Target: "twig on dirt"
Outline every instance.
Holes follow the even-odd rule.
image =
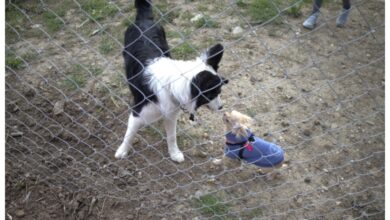
[[[110,96],[111,100],[117,109],[118,108],[120,107],[118,105],[112,95],[111,98]]]
[[[13,137],[19,137],[23,136],[24,133],[19,131],[15,131],[17,132],[12,132],[10,135]]]
[[[88,212],[88,217],[92,212],[93,207],[96,203],[97,200],[94,196],[91,201],[91,202]]]
[[[26,196],[24,200],[22,201],[25,202],[29,199],[29,198],[31,194],[31,191],[29,191]]]
[[[34,201],[37,202],[38,202],[44,199],[44,197],[42,197],[36,200]]]
[[[136,208],[136,219],[139,219],[139,214],[140,208]]]
[[[103,201],[102,207],[101,208],[99,212],[99,214],[100,216],[103,211],[105,205],[106,197]]]
[[[251,22],[250,25],[255,26],[263,24],[263,22],[261,21],[259,22]]]
[[[103,30],[107,29],[107,26],[104,26],[100,28],[93,31],[90,35],[90,37],[95,35],[99,33],[105,31]]]
[[[12,220],[13,218],[8,212],[7,214],[7,218],[8,216],[9,220]]]
[[[86,24],[89,20],[89,18],[87,19],[81,23],[81,24],[76,27],[79,28],[80,28]]]

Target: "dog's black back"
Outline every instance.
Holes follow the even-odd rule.
[[[155,58],[166,57],[171,58],[168,45],[163,27],[153,21],[153,17],[151,0],[136,0],[135,5],[137,12],[136,18],[134,24],[130,25],[126,31],[125,36],[125,46],[123,52],[125,61],[127,81],[134,98],[132,109],[134,116],[138,117],[144,106],[152,102],[156,103],[160,101],[164,103],[164,100],[159,100],[150,87],[151,75],[144,74],[145,68],[152,63],[149,62]],[[180,105],[186,105],[195,100],[195,105],[191,106],[191,114],[201,106],[209,103],[220,96],[222,85],[227,84],[228,80],[216,74],[223,54],[224,49],[221,44],[217,44],[206,51],[204,63],[215,70],[211,71],[206,67],[198,73],[195,74],[191,80],[190,89],[191,94],[187,95],[191,97],[191,100],[187,100],[188,103],[180,103]]]
[[[158,102],[157,97],[148,86],[146,77],[143,73],[144,69],[147,65],[147,61],[156,58],[164,56],[170,57],[169,48],[165,35],[165,31],[159,24],[154,22],[153,19],[152,7],[147,0],[135,0],[135,6],[137,9],[136,19],[133,25],[129,26],[125,34],[125,46],[123,52],[123,56],[125,61],[126,75],[129,86],[134,98],[133,112],[136,117],[142,109],[142,107],[150,102]]]

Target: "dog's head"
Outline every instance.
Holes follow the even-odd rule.
[[[222,86],[227,84],[229,81],[223,77],[219,76],[217,73],[220,61],[222,59],[224,47],[220,44],[217,44],[209,49],[203,57],[204,62],[212,68],[204,70],[200,72],[192,79],[191,84],[191,89],[192,105],[191,114],[195,113],[196,110],[203,105],[205,105],[210,109],[214,111],[221,110],[223,106],[221,101],[220,96]],[[191,115],[192,120],[194,115]]]
[[[247,134],[246,130],[250,128],[251,127],[253,123],[253,119],[250,117],[244,114],[237,111],[234,111],[230,112],[225,112],[223,115],[223,121],[226,127],[227,131],[231,131],[233,134],[243,136]]]

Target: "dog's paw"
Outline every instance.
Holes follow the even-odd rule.
[[[119,159],[123,159],[126,158],[126,157],[128,153],[128,151],[125,147],[121,146],[117,149],[117,150],[115,154],[115,158]]]
[[[178,151],[179,152],[171,153],[170,155],[171,159],[176,162],[180,163],[184,161],[184,156],[182,152]]]

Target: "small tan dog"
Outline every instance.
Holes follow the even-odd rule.
[[[270,173],[269,177],[272,179],[276,177],[277,172],[272,172],[274,169],[282,167],[284,160],[284,152],[281,147],[273,143],[268,142],[255,136],[250,130],[254,120],[248,116],[237,111],[233,111],[231,112],[225,112],[223,116],[223,121],[226,127],[226,143],[224,151],[224,156],[233,159],[237,159],[241,161],[245,161],[250,164],[254,164],[260,168],[262,173],[266,174]]]

